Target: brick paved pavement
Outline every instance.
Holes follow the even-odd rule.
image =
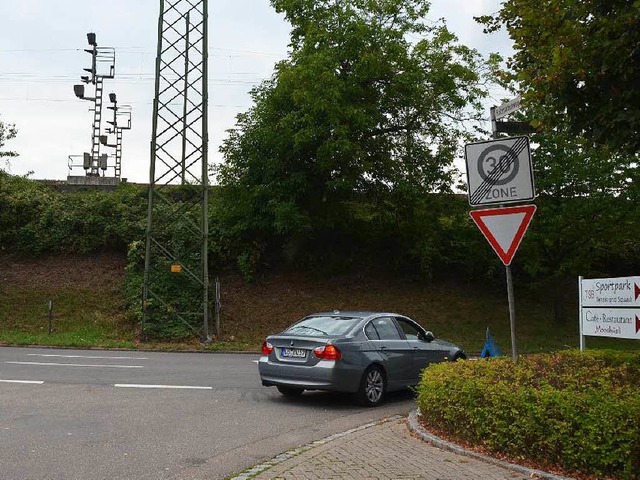
[[[239,480],[249,479],[262,480],[330,480],[334,479],[347,480],[395,480],[406,479],[451,480],[479,479],[486,480],[520,480],[540,477],[530,472],[518,472],[497,465],[432,446],[417,435],[411,433],[407,425],[407,417],[395,417],[386,421],[367,425],[329,438],[281,455],[270,462],[256,467],[235,478]]]

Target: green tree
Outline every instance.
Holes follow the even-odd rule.
[[[533,138],[536,147],[533,154],[536,182],[538,211],[519,256],[525,268],[536,284],[549,293],[544,297],[552,302],[556,320],[562,322],[573,313],[563,311],[567,296],[574,296],[577,275],[613,276],[634,274],[639,264],[640,242],[636,239],[640,236],[637,205],[629,199],[633,189],[632,176],[636,176],[632,157],[616,153],[605,147],[595,147],[587,140],[577,137],[561,126],[553,130],[537,134]]]
[[[636,156],[618,151],[606,145],[596,145],[589,139],[574,134],[565,118],[552,128],[544,129],[532,135],[531,140],[538,210],[517,257],[516,267],[522,267],[527,274],[531,285],[544,292],[544,298],[553,308],[556,321],[560,323],[574,315],[566,310],[567,298],[576,298],[576,276],[611,276],[635,274],[640,265],[640,213],[637,208],[638,194],[638,173]],[[542,107],[528,105],[512,118],[518,120],[543,117]],[[512,91],[516,91],[516,84],[507,82],[504,86]]]
[[[519,257],[536,284],[543,286],[553,304],[556,318],[559,322],[567,317],[562,308],[566,294],[572,295],[577,275],[597,275],[608,276],[632,274],[638,265],[638,210],[633,198],[637,199],[637,164],[640,147],[640,94],[638,89],[640,56],[638,26],[640,19],[640,3],[624,0],[601,1],[553,0],[534,2],[530,0],[506,0],[497,15],[478,18],[489,32],[505,27],[511,37],[515,53],[507,63],[509,70],[500,75],[506,86],[523,94],[525,108],[522,117],[540,124],[539,132],[533,136],[534,151],[533,156],[539,209]]]
[[[390,193],[406,202],[428,192],[450,191],[453,172],[452,165],[462,139],[467,138],[468,122],[479,118],[484,90],[481,84],[481,59],[475,51],[460,44],[444,24],[425,21],[430,6],[427,0],[272,0],[272,4],[292,25],[290,58],[277,64],[273,77],[252,91],[254,107],[239,116],[222,147],[225,161],[216,172],[222,188],[220,213],[229,235],[252,247],[241,254],[242,261],[253,267],[273,241],[281,243],[294,256],[308,238],[337,238],[329,233],[349,231],[353,218],[353,202],[363,198],[381,208],[390,201]]]
[[[637,154],[640,149],[640,2],[633,0],[506,0],[497,15],[478,18],[490,32],[505,27],[513,41],[514,54],[508,63],[513,73],[509,76],[520,84],[526,104],[542,106],[539,119],[544,127],[552,128],[565,123],[574,135],[584,136],[592,142],[610,147],[614,150]]]
[[[14,124],[7,124],[1,121],[0,122],[0,160],[4,160],[4,162],[0,162],[0,169],[2,169],[9,166],[9,158],[17,157],[19,155],[13,151],[3,151],[4,146],[7,141],[13,139],[17,134],[17,130]]]

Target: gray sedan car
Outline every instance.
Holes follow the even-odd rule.
[[[305,317],[279,334],[267,337],[262,347],[262,355],[258,364],[261,381],[264,386],[276,386],[283,395],[290,397],[301,395],[304,390],[322,390],[355,393],[360,404],[374,406],[381,402],[386,392],[402,389],[417,384],[422,370],[431,363],[466,359],[465,353],[457,346],[435,338],[433,334],[408,317],[392,313],[354,312],[335,312],[319,313]]]

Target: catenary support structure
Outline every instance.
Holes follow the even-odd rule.
[[[208,223],[208,97],[207,36],[208,0],[160,0],[151,150],[150,174],[142,306],[142,330],[143,338],[158,328],[180,329],[198,334],[202,341],[209,341],[209,285],[207,249],[209,232]]]

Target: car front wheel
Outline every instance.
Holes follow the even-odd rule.
[[[360,386],[357,395],[359,403],[362,405],[371,407],[379,405],[382,401],[386,388],[386,381],[384,373],[380,367],[374,365],[369,367],[365,372],[362,378]]]

